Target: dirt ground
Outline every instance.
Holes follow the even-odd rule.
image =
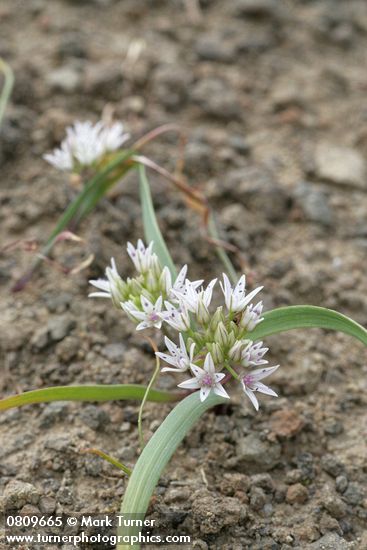
[[[74,193],[65,176],[46,164],[41,157],[62,139],[65,127],[76,119],[96,121],[107,104],[135,138],[166,121],[181,125],[188,139],[183,147],[172,133],[158,139],[144,152],[171,171],[182,158],[187,181],[204,191],[216,212],[222,236],[241,249],[254,283],[263,284],[266,308],[306,303],[334,308],[367,325],[367,178],[366,173],[367,133],[366,73],[367,5],[363,0],[227,0],[180,1],[176,0],[2,0],[0,7],[0,55],[15,69],[15,88],[1,131],[0,158],[1,168],[0,213],[2,246],[19,239],[44,240]],[[192,535],[191,547],[204,550],[367,549],[367,414],[366,353],[361,344],[342,334],[310,329],[268,339],[272,364],[282,364],[271,380],[279,399],[263,399],[257,415],[239,389],[227,408],[208,412],[181,445],[159,483],[148,517],[158,521],[160,533]],[[11,294],[10,287],[32,261],[32,254],[21,246],[0,254],[1,330],[1,395],[58,384],[147,382],[155,365],[151,351],[127,320],[107,302],[88,299],[88,278],[100,276],[113,255],[124,277],[132,272],[124,244],[142,236],[136,176],[131,174],[78,229],[84,244],[59,243],[54,257],[65,265],[74,266],[93,252],[94,264],[72,277],[45,264],[22,293]],[[0,414],[0,491],[2,505],[29,512],[117,512],[127,480],[101,459],[80,453],[86,447],[97,447],[132,466],[138,457],[137,403],[116,402],[105,404],[58,403],[32,406]],[[162,179],[152,175],[154,199],[162,229],[177,264],[189,263],[191,279],[219,276],[223,267],[202,235],[199,218],[185,207],[179,195]],[[146,437],[157,428],[171,406],[147,404],[144,420]],[[159,387],[173,389],[178,379],[161,375]]]

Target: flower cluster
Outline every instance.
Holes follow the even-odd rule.
[[[141,330],[153,327],[161,329],[163,325],[178,332],[178,344],[165,335],[166,353],[157,352],[157,356],[170,366],[163,367],[162,372],[170,371],[178,373],[191,372],[193,377],[177,385],[189,390],[200,390],[200,398],[203,402],[211,391],[221,396],[230,398],[224,387],[232,378],[239,381],[245,393],[249,398],[257,411],[259,407],[256,392],[274,396],[278,396],[273,390],[260,381],[272,373],[280,366],[264,367],[268,362],[264,357],[269,348],[263,347],[263,342],[252,342],[251,332],[263,320],[262,316],[263,305],[261,301],[255,304],[251,303],[263,287],[259,287],[248,293],[246,291],[246,278],[244,274],[233,288],[227,276],[223,273],[223,280],[219,282],[224,298],[224,303],[213,312],[211,306],[213,291],[218,279],[213,279],[204,289],[202,280],[190,281],[187,277],[187,265],[183,267],[174,281],[168,268],[162,267],[151,242],[147,248],[140,239],[135,247],[129,242],[127,251],[137,271],[137,277],[124,280],[120,277],[113,259],[110,266],[106,270],[106,278],[89,281],[98,291],[89,295],[95,297],[111,298],[116,307],[122,308],[136,324],[136,329]]]
[[[108,153],[116,150],[129,139],[129,134],[125,133],[122,123],[118,122],[108,125],[101,121],[94,124],[89,121],[84,122],[76,121],[72,127],[68,127],[66,131],[66,137],[62,142],[60,146],[51,153],[44,155],[44,159],[56,168],[63,171],[74,171],[84,167],[90,166],[102,159]]]

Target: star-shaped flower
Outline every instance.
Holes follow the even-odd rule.
[[[242,365],[247,366],[245,367],[252,366],[256,366],[269,363],[263,358],[269,348],[262,347],[263,343],[262,341],[253,344],[251,341],[247,346],[242,352]]]
[[[259,392],[265,394],[273,396],[278,397],[275,391],[259,381],[268,376],[278,369],[279,365],[276,366],[254,370],[248,373],[243,377],[241,381],[243,389],[245,393],[249,398],[257,411],[259,410],[259,403],[255,394],[255,392]]]
[[[143,330],[147,328],[154,327],[160,329],[162,324],[161,312],[162,306],[162,296],[160,296],[154,304],[144,296],[140,298],[143,311],[139,310],[134,303],[130,301],[121,303],[122,308],[132,317],[136,320],[142,321],[137,325],[136,330]]]
[[[151,269],[156,268],[159,263],[158,257],[153,251],[153,241],[146,247],[141,239],[139,239],[136,247],[133,246],[132,243],[128,242],[127,251],[130,257],[133,262],[135,267],[138,272],[145,273]]]
[[[200,389],[200,400],[203,402],[208,396],[211,390],[216,394],[229,399],[229,396],[220,382],[225,377],[225,373],[216,373],[214,363],[210,353],[207,353],[204,363],[204,368],[199,367],[191,363],[190,368],[195,377],[178,384],[178,387],[188,389]]]
[[[227,275],[223,273],[223,284],[221,281],[220,284],[221,288],[224,295],[226,306],[229,311],[234,312],[238,312],[243,310],[251,301],[255,297],[257,293],[261,291],[263,287],[258,287],[251,292],[246,296],[246,278],[243,274],[234,288],[232,288],[230,281]]]
[[[185,371],[189,369],[192,362],[193,358],[195,343],[191,343],[189,354],[187,352],[186,346],[185,342],[181,333],[180,332],[179,337],[180,346],[179,347],[167,337],[165,337],[165,343],[170,355],[166,354],[167,353],[156,352],[156,355],[161,359],[173,366],[174,367],[166,367],[162,368],[162,372],[171,371],[177,372],[181,372]]]
[[[166,322],[173,328],[178,331],[187,331],[190,327],[190,320],[189,313],[184,305],[182,304],[175,308],[169,301],[165,301],[166,311],[161,312],[161,319]]]
[[[94,297],[111,298],[113,302],[116,307],[120,307],[121,300],[123,300],[123,290],[126,284],[119,275],[114,258],[111,258],[111,267],[107,267],[105,272],[107,279],[90,280],[89,283],[98,289],[98,292],[89,293],[89,297]]]

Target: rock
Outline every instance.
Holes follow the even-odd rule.
[[[263,491],[270,493],[274,492],[275,488],[274,482],[270,474],[266,473],[259,473],[261,474],[256,474],[251,476],[251,486],[259,487],[263,489],[265,490]]]
[[[279,185],[270,171],[253,166],[249,166],[244,168],[236,169],[229,171],[221,185],[224,191],[231,193],[232,196],[246,206],[247,210],[263,215],[269,221],[274,223],[279,222],[287,217],[290,206],[290,198],[286,191]]]
[[[207,144],[200,142],[192,142],[187,145],[185,149],[185,169],[187,173],[192,175],[200,173],[208,174],[212,169],[213,153],[212,148]]]
[[[276,466],[280,459],[281,449],[280,445],[276,443],[270,444],[269,442],[260,440],[257,434],[253,433],[243,438],[238,441],[236,451],[236,468],[244,473],[256,473],[270,470]]]
[[[193,521],[202,534],[214,534],[219,532],[224,526],[233,526],[238,525],[240,521],[246,517],[246,509],[237,499],[230,497],[225,497],[217,498],[207,491],[196,491],[192,496],[192,509]]]
[[[330,532],[325,535],[315,542],[304,547],[304,550],[347,550],[351,548],[349,544],[344,539],[334,532]]]
[[[101,353],[104,357],[105,357],[112,363],[121,363],[123,360],[126,350],[126,348],[124,344],[118,343],[112,343],[102,348]]]
[[[100,95],[110,100],[116,100],[121,98],[122,90],[123,76],[120,64],[118,63],[108,63],[102,62],[100,63],[88,64],[85,72],[83,84],[83,91],[88,94],[95,95]]]
[[[64,339],[71,331],[76,325],[75,320],[66,314],[62,316],[56,317],[50,320],[47,325],[47,328],[51,341],[56,342]]]
[[[20,509],[27,504],[37,504],[40,498],[40,494],[34,485],[22,481],[16,480],[11,480],[5,487],[3,496],[4,500],[4,506],[6,510]]]
[[[84,37],[80,32],[75,32],[71,31],[69,32],[64,32],[61,37],[60,42],[58,49],[58,55],[63,59],[67,59],[71,57],[80,58],[87,58],[87,50]]]
[[[365,492],[364,489],[361,484],[354,482],[350,482],[346,490],[343,495],[343,497],[349,504],[354,505],[361,505],[363,501],[365,496]]]
[[[308,221],[318,223],[327,227],[331,226],[333,223],[333,213],[331,209],[327,195],[322,191],[315,189],[307,182],[301,182],[296,189],[294,195],[296,202],[301,208],[305,218]]]
[[[47,73],[46,80],[47,85],[50,87],[51,91],[59,91],[64,93],[68,93],[72,94],[80,90],[82,82],[82,78],[79,69],[71,65],[66,65],[54,70]]]
[[[110,418],[108,414],[104,410],[97,406],[93,405],[88,405],[81,410],[79,416],[84,423],[90,428],[97,431],[102,429],[106,427],[110,422]]]
[[[282,409],[273,413],[270,420],[270,427],[273,434],[279,437],[284,438],[290,438],[294,436],[301,431],[305,423],[304,420],[295,409]]]
[[[251,485],[251,482],[249,477],[243,474],[237,473],[225,473],[222,480],[220,485],[220,489],[221,493],[227,496],[232,496],[239,492],[246,493],[249,489]]]
[[[330,514],[333,518],[340,519],[344,517],[347,513],[347,507],[345,503],[341,499],[341,498],[334,494],[329,493],[324,496],[322,500],[322,503],[325,508]]]
[[[340,493],[344,493],[346,490],[348,486],[348,479],[343,475],[339,475],[338,477],[337,475],[335,482],[336,490]]]
[[[200,37],[195,46],[195,50],[199,58],[206,61],[214,61],[226,63],[230,63],[234,61],[235,55],[235,48],[233,42],[226,42],[223,36],[219,34],[209,34]]]
[[[169,110],[173,110],[182,105],[185,104],[188,96],[188,89],[190,89],[191,83],[191,77],[189,73],[176,65],[176,63],[166,63],[158,66],[153,76],[153,84],[155,93],[160,103],[164,105]]]
[[[44,326],[40,326],[35,332],[32,337],[30,342],[33,349],[37,351],[43,349],[47,347],[49,343],[49,339],[48,328]]]
[[[40,416],[40,428],[48,428],[54,425],[56,422],[66,418],[68,409],[68,405],[66,403],[58,402],[54,402],[46,405],[42,412]]]
[[[266,496],[264,490],[259,487],[252,487],[250,493],[250,504],[251,508],[257,511],[261,510],[264,506],[266,502]]]
[[[271,18],[276,15],[278,6],[276,0],[236,0],[234,10],[237,15],[245,17],[259,17],[263,18],[267,17]]]
[[[51,515],[55,512],[56,506],[56,500],[52,497],[45,496],[41,498],[39,502],[39,507],[42,513]]]
[[[322,457],[321,461],[321,465],[324,471],[326,471],[326,472],[334,477],[336,477],[343,473],[344,473],[345,469],[344,464],[338,459],[333,455],[329,454],[327,454]]]
[[[354,149],[339,146],[329,143],[321,142],[317,147],[315,153],[315,175],[321,179],[332,183],[350,185],[363,189],[367,189],[367,177],[366,162],[360,153]]]
[[[226,121],[234,119],[241,119],[242,115],[242,109],[239,103],[236,92],[231,88],[228,82],[218,78],[203,78],[193,85],[191,90],[191,94],[193,102],[200,106],[203,112],[207,115]]]
[[[307,501],[309,495],[308,490],[306,487],[299,483],[295,483],[297,484],[291,485],[289,486],[286,495],[286,501],[290,504],[296,504],[294,503],[302,504]]]
[[[324,433],[327,435],[335,436],[340,434],[343,433],[344,429],[343,425],[341,422],[334,419],[329,419],[331,420],[326,421],[324,427]]]

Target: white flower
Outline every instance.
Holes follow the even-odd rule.
[[[259,410],[259,404],[254,392],[258,392],[269,395],[277,397],[278,395],[270,388],[261,382],[260,380],[268,376],[278,369],[279,365],[276,366],[265,368],[255,370],[245,375],[241,380],[244,391],[251,401],[254,406],[256,410]]]
[[[121,122],[117,122],[110,125],[104,125],[100,132],[99,137],[100,140],[103,145],[105,151],[111,152],[120,148],[122,144],[126,142],[130,138],[129,134],[124,132],[124,127]]]
[[[162,304],[162,297],[161,295],[153,305],[144,295],[140,298],[143,311],[137,309],[134,303],[130,301],[121,303],[122,308],[132,317],[137,320],[142,321],[137,325],[136,330],[143,330],[150,327],[154,327],[160,329],[162,324],[161,314]]]
[[[59,149],[54,149],[53,153],[45,154],[43,157],[45,160],[56,168],[63,171],[72,171],[74,163],[73,158],[72,152],[67,142],[63,141]]]
[[[161,312],[161,318],[176,330],[186,332],[190,327],[190,319],[189,314],[186,308],[183,304],[179,305],[176,309],[169,301],[165,301],[166,311]]]
[[[189,281],[187,279],[184,286],[181,291],[175,290],[174,293],[178,300],[180,304],[184,304],[187,309],[191,312],[197,314],[200,308],[204,307],[207,311],[211,302],[214,287],[216,283],[217,279],[213,279],[208,285],[205,290],[197,290],[196,288],[198,281],[193,284]]]
[[[216,373],[214,364],[210,352],[206,356],[203,369],[193,364],[190,365],[190,368],[195,377],[178,384],[178,387],[188,389],[200,389],[200,400],[203,402],[208,396],[211,390],[218,395],[229,398],[229,396],[220,382],[225,377],[225,373]]]
[[[245,311],[242,316],[239,324],[242,328],[246,328],[250,333],[263,319],[261,316],[263,308],[263,304],[261,300],[255,306],[252,304],[248,305]]]
[[[257,293],[261,291],[263,287],[259,287],[255,289],[246,296],[246,279],[245,275],[242,275],[234,289],[232,287],[228,277],[226,274],[223,274],[223,285],[220,281],[220,285],[225,298],[225,301],[227,309],[232,312],[238,312],[243,310],[246,306],[254,297]]]
[[[127,246],[127,251],[130,257],[133,262],[135,267],[138,272],[145,273],[152,269],[156,271],[159,265],[159,261],[157,255],[153,251],[153,241],[146,247],[141,239],[139,239],[136,248],[129,242]]]
[[[181,333],[179,335],[180,347],[179,347],[167,337],[164,338],[166,346],[170,353],[170,355],[156,351],[156,355],[161,359],[170,364],[175,368],[167,367],[162,368],[162,372],[171,371],[178,372],[178,371],[182,372],[188,370],[193,359],[195,343],[191,343],[189,354],[187,352],[186,346],[185,342]]]
[[[66,137],[61,143],[60,148],[56,149],[50,154],[44,155],[44,159],[58,169],[71,171],[75,166],[76,163],[84,166],[90,166],[96,161],[103,157],[105,153],[113,151],[117,149],[129,138],[128,134],[123,132],[123,125],[119,122],[113,124],[109,126],[100,121],[95,124],[89,121],[82,122],[76,121],[73,126],[66,128]]]
[[[177,300],[176,296],[176,292],[181,293],[184,289],[186,284],[189,284],[195,289],[202,284],[203,280],[199,280],[191,282],[186,278],[187,270],[187,265],[184,265],[181,269],[173,284],[171,274],[167,266],[165,266],[162,272],[162,277],[165,283],[165,287],[167,295],[172,301]]]
[[[120,307],[121,300],[123,300],[123,289],[125,285],[117,270],[116,265],[114,258],[111,258],[111,267],[107,267],[105,272],[107,279],[90,280],[89,283],[95,287],[100,290],[97,292],[89,293],[89,297],[95,297],[110,298],[113,302],[116,307]]]
[[[247,367],[248,366],[256,366],[269,363],[263,358],[269,348],[262,347],[263,343],[262,341],[253,344],[251,341],[242,352],[242,364]]]

